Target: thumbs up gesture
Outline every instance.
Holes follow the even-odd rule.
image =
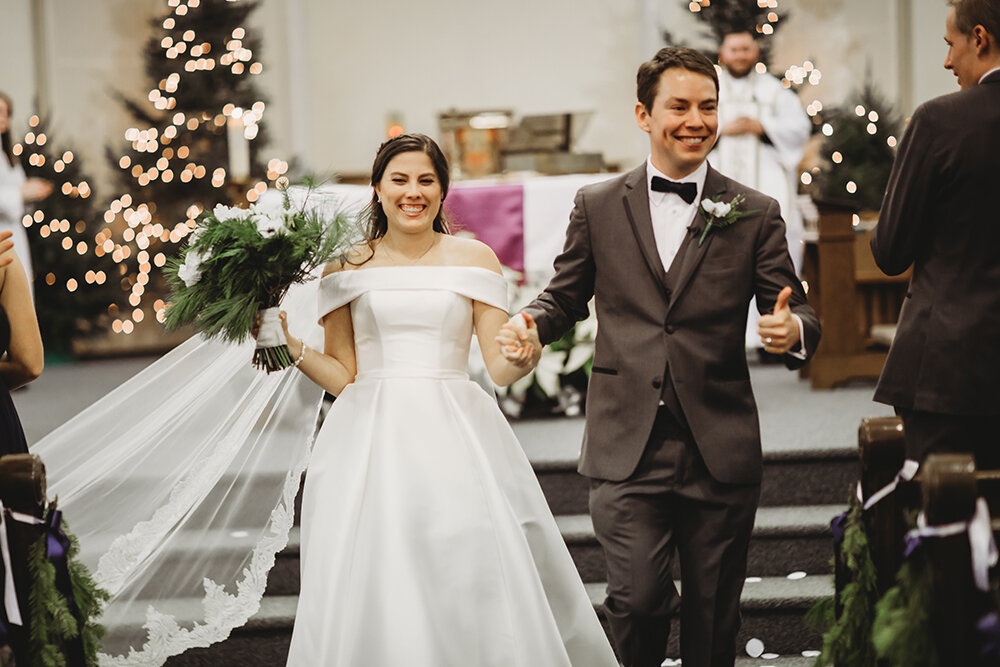
[[[766,351],[773,354],[784,354],[793,348],[799,341],[799,328],[788,304],[792,291],[791,286],[786,286],[779,293],[771,314],[761,314],[758,325],[758,333]]]

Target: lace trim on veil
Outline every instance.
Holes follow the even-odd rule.
[[[243,578],[237,582],[238,595],[227,594],[223,586],[204,578],[205,596],[202,601],[205,623],[196,623],[192,629],[181,628],[173,615],[159,611],[152,605],[147,606],[145,627],[149,638],[138,651],[132,648],[127,656],[112,656],[99,653],[100,665],[108,667],[135,667],[161,664],[171,657],[192,648],[206,647],[226,639],[233,629],[244,624],[259,610],[266,586],[268,573],[273,568],[276,555],[286,547],[294,519],[294,500],[307,464],[306,456],[287,474],[280,502],[271,514],[266,536],[254,546],[250,566],[243,570]],[[162,509],[164,513],[116,540],[110,550],[101,559],[98,581],[103,582],[110,574],[112,582],[128,561],[137,558],[142,549],[136,548],[152,535],[162,534],[161,530],[174,524],[170,512],[177,506],[173,504]]]

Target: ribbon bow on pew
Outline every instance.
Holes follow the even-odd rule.
[[[970,544],[972,571],[976,587],[982,591],[989,591],[989,571],[1000,559],[997,547],[991,528],[991,520],[986,500],[981,497],[976,500],[976,508],[973,517],[967,521],[962,521],[939,525],[928,525],[926,514],[922,511],[917,518],[917,526],[906,533],[904,556],[907,557],[920,545],[924,539],[948,537],[967,532]]]

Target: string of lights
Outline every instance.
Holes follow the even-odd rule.
[[[261,139],[266,105],[247,78],[261,75],[264,66],[258,59],[259,39],[248,30],[244,21],[255,5],[234,0],[165,0],[168,14],[152,23],[160,31],[147,51],[148,71],[158,73],[146,96],[149,106],[126,103],[140,123],[123,131],[127,149],[114,161],[125,186],[102,210],[103,227],[88,238],[76,241],[69,236],[71,226],[68,219],[49,219],[42,208],[23,218],[24,227],[38,226],[38,236],[63,235],[62,249],[84,258],[112,259],[114,269],[88,268],[79,276],[57,276],[52,271],[43,278],[48,286],[62,280],[68,293],[76,291],[82,282],[97,285],[119,281],[128,307],[113,302],[106,307],[111,332],[129,334],[150,315],[161,323],[165,320],[164,284],[159,271],[194,228],[196,218],[206,208],[220,202],[255,201],[270,187],[287,179],[288,162],[276,157],[259,166],[248,158],[244,173],[234,177],[234,142],[246,142],[242,148],[252,158],[258,151],[254,144]],[[22,142],[12,147],[17,156],[25,155],[29,166],[44,166],[47,157],[35,148],[46,145],[47,135],[36,130],[40,120],[34,115]],[[66,181],[55,186],[64,196],[86,199],[92,195],[90,183]],[[67,150],[51,167],[59,174],[75,157]],[[86,224],[79,222],[77,235],[86,231]],[[248,175],[262,172],[265,177],[254,180]]]

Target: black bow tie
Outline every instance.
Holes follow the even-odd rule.
[[[697,195],[697,183],[689,182],[677,183],[657,176],[653,176],[651,186],[653,191],[660,192],[672,192],[680,196],[685,202],[689,204],[693,203]]]

